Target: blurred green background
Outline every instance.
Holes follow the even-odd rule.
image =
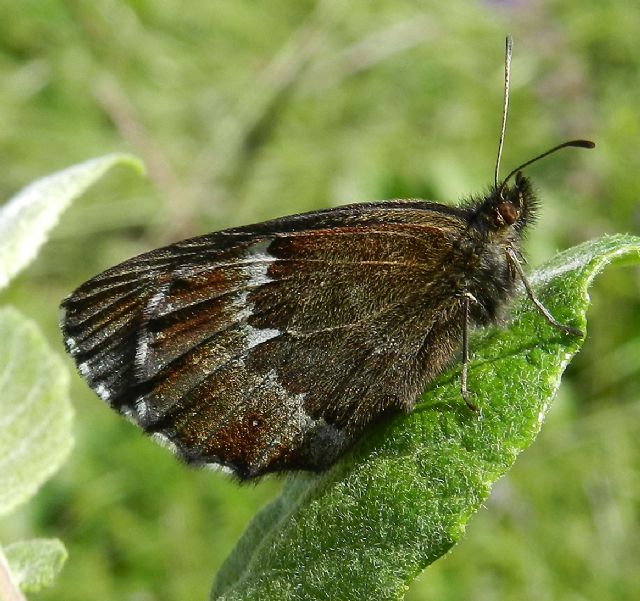
[[[179,238],[295,212],[359,201],[398,197],[418,197],[451,202],[483,190],[492,181],[501,108],[504,35],[510,31],[515,40],[511,106],[503,171],[570,137],[588,137],[598,142],[596,151],[567,150],[529,169],[542,199],[541,216],[526,245],[532,266],[569,245],[606,233],[640,231],[637,175],[640,169],[640,8],[635,1],[587,0],[476,1],[342,0],[217,0],[213,2],[85,0],[0,0],[0,199],[38,176],[113,150],[130,150],[147,162],[148,181],[121,168],[73,205],[38,260],[1,297],[37,320],[62,354],[57,318],[59,300],[87,278],[121,260]],[[496,487],[485,508],[471,522],[465,540],[411,585],[407,600],[634,600],[640,598],[640,302],[638,269],[610,269],[595,283],[587,343],[568,371],[552,414],[537,442]],[[214,574],[257,509],[276,495],[282,483],[277,478],[242,487],[221,474],[187,469],[103,405],[76,376],[71,393],[77,411],[76,446],[68,464],[15,519],[0,523],[0,538],[5,542],[33,536],[59,536],[69,548],[70,557],[56,587],[30,597],[39,600],[99,600],[162,601],[206,599]]]

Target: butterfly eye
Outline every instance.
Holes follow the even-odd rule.
[[[519,210],[515,207],[513,203],[509,202],[503,202],[498,205],[497,209],[497,213],[496,217],[500,216],[499,217],[502,222],[508,225],[513,225],[517,220],[520,214]]]

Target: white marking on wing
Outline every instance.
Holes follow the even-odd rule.
[[[144,397],[139,397],[135,404],[135,410],[138,420],[142,422],[148,417],[150,412],[149,409],[149,404]]]
[[[154,295],[150,298],[145,307],[144,312],[145,316],[149,317],[153,316],[158,313],[158,308],[162,305],[166,298],[167,293],[169,288],[169,284],[167,283],[162,285]]]
[[[243,324],[242,330],[246,337],[245,343],[248,350],[282,334],[279,329],[267,328],[262,329],[253,327],[247,324]]]
[[[264,385],[272,392],[276,394],[279,400],[278,407],[278,413],[284,408],[283,415],[278,418],[278,427],[271,432],[272,439],[253,463],[252,468],[257,469],[271,460],[273,452],[279,448],[283,440],[290,439],[296,439],[310,428],[316,420],[307,413],[304,408],[304,401],[307,393],[292,394],[279,382],[277,370],[271,369],[264,381]],[[273,419],[268,416],[267,419]]]
[[[248,302],[249,291],[245,290],[238,295],[234,300],[232,304],[238,311],[235,317],[238,322],[245,320],[253,314],[253,304]]]
[[[111,398],[111,393],[108,389],[104,384],[100,383],[94,389],[96,393],[103,401],[108,402]]]
[[[268,248],[272,242],[272,237],[257,242],[246,249],[244,256],[247,261],[241,269],[247,285],[250,289],[241,292],[233,302],[238,311],[235,317],[237,322],[244,322],[254,313],[254,304],[249,300],[250,290],[275,280],[268,275],[269,266],[277,259],[268,253]],[[245,336],[246,349],[250,349],[282,334],[280,330],[273,328],[257,328],[248,324],[244,323],[241,328]]]
[[[68,351],[72,356],[76,355],[79,351],[79,348],[74,338],[70,337],[68,337],[65,341]]]
[[[212,471],[216,471],[224,473],[229,475],[233,475],[235,473],[233,469],[227,466],[214,462],[204,462],[204,468]]]
[[[181,455],[175,443],[168,438],[165,434],[158,432],[151,434],[151,437],[155,442],[168,449],[173,453],[177,455]]]
[[[146,364],[149,352],[149,348],[148,335],[145,333],[143,333],[137,345],[134,362],[135,362],[135,365],[141,368],[145,366]]]
[[[88,363],[89,362],[83,362],[78,364],[78,370],[81,375],[86,378],[88,378],[91,374],[91,369]]]
[[[256,257],[262,262],[250,263],[245,264],[242,268],[243,273],[247,278],[247,282],[249,286],[254,287],[274,281],[268,274],[269,265],[275,261],[275,258],[271,257],[269,258],[265,255],[264,257],[260,256]]]
[[[136,367],[136,372],[143,372],[148,359],[150,342],[151,336],[144,327],[140,332],[135,352],[134,363]],[[169,289],[169,283],[162,285],[154,295],[148,301],[144,309],[144,316],[148,319],[159,313],[159,308],[167,309],[166,295]]]

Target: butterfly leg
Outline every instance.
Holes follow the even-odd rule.
[[[469,293],[463,294],[463,320],[462,343],[462,361],[461,384],[461,394],[466,404],[472,412],[479,413],[478,407],[470,401],[467,384],[468,376],[469,352],[468,344],[470,305],[471,302],[477,302],[475,298]]]
[[[520,277],[524,285],[527,295],[537,310],[545,319],[548,323],[556,329],[566,334],[583,337],[584,333],[578,329],[558,322],[536,296],[518,258],[516,252],[510,246],[506,251],[511,263]]]

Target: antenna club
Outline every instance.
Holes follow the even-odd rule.
[[[576,140],[570,145],[577,147],[585,148],[588,149],[592,149],[596,147],[596,145],[594,141],[579,139],[581,140]]]

